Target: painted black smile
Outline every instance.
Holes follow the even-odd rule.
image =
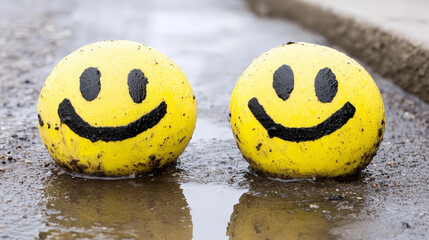
[[[341,128],[343,126],[348,122],[348,120],[354,116],[356,110],[354,106],[349,102],[345,103],[342,108],[338,110],[323,122],[317,125],[312,127],[300,128],[289,128],[282,125],[274,122],[272,118],[267,114],[263,106],[259,103],[257,98],[251,98],[248,103],[248,107],[255,117],[268,132],[270,138],[277,137],[286,141],[298,142],[309,141],[313,141],[330,134]]]
[[[86,138],[94,142],[101,140],[106,142],[113,141],[120,141],[134,137],[158,124],[165,115],[167,111],[167,105],[164,100],[155,108],[150,112],[142,116],[138,119],[124,126],[110,127],[93,127],[78,115],[75,110],[69,99],[65,98],[59,105],[58,110],[58,114],[61,122],[65,124],[74,132],[81,137]]]

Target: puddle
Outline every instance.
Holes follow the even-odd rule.
[[[192,239],[192,221],[189,207],[180,185],[173,179],[167,176],[156,178],[149,178],[123,179],[110,181],[75,178],[64,174],[52,180],[44,191],[45,196],[48,200],[46,206],[46,228],[39,233],[39,237],[43,239],[136,239]]]
[[[246,188],[238,188],[234,186],[210,183],[206,184],[192,182],[180,183],[177,172],[141,178],[110,180],[77,178],[66,174],[54,176],[48,180],[43,192],[46,203],[43,216],[45,227],[40,230],[38,237],[42,239],[202,239],[210,240],[229,239],[310,239],[336,239],[331,230],[345,221],[356,216],[360,212],[364,202],[345,196],[332,188],[333,182],[312,182],[307,180],[283,182],[248,174],[245,177],[249,184]]]
[[[337,239],[331,230],[360,212],[364,202],[357,200],[347,199],[331,187],[331,183],[312,182],[307,180],[284,182],[262,178],[248,173],[246,178],[250,184],[248,189],[212,183],[205,184],[192,182],[180,183],[177,173],[133,179],[106,180],[77,178],[66,174],[55,176],[49,180],[43,192],[46,203],[44,217],[45,226],[39,233],[40,239],[203,239],[207,240],[238,239]]]
[[[188,202],[191,210],[192,219],[194,228],[193,229],[193,239],[199,239],[216,240],[228,239],[226,232],[231,215],[233,212],[233,206],[238,202],[240,197],[246,190],[212,184],[185,183],[181,186]]]
[[[323,211],[327,212],[330,210],[324,210],[317,212],[300,207],[297,202],[278,195],[269,197],[249,194],[243,194],[238,204],[234,206],[234,211],[231,217],[231,221],[228,227],[227,233],[231,240],[238,239],[242,240],[247,239],[316,239],[325,240],[336,238],[329,232],[333,224],[323,216]],[[325,207],[323,209],[330,209]],[[319,207],[319,205],[313,205]]]
[[[233,206],[239,202],[239,198],[247,190],[213,184],[184,183],[180,184],[170,175],[149,178],[121,179],[108,181],[99,179],[83,179],[64,174],[54,178],[44,190],[44,196],[47,200],[45,211],[46,216],[45,221],[46,227],[40,231],[39,237],[43,239],[74,239],[78,238],[103,239],[228,239],[226,233],[229,221],[233,212]]]

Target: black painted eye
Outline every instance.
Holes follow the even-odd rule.
[[[294,75],[292,69],[287,65],[282,65],[274,72],[273,77],[273,87],[275,90],[278,97],[285,101],[286,100],[288,99],[290,95],[294,88]]]
[[[101,87],[100,80],[101,73],[98,69],[93,67],[88,67],[90,68],[85,69],[81,75],[80,78],[80,90],[82,95],[87,101],[91,101],[95,99],[98,95],[100,91]]]
[[[146,95],[146,86],[149,80],[145,77],[143,72],[139,69],[134,69],[132,70],[131,70],[128,76],[128,82],[129,92],[131,97],[135,103],[140,103],[145,99]]]
[[[335,75],[331,70],[330,68],[324,68],[319,71],[316,77],[315,82],[315,87],[316,95],[319,101],[323,103],[326,103],[331,102],[336,95],[338,88],[338,82]]]

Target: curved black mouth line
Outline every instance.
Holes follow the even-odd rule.
[[[58,113],[61,123],[65,124],[74,132],[81,137],[86,138],[94,142],[101,140],[106,142],[113,141],[120,141],[134,137],[158,124],[165,115],[167,111],[167,105],[164,100],[155,108],[150,112],[144,115],[138,119],[124,126],[110,127],[93,127],[78,115],[75,110],[69,99],[65,98],[59,105],[58,109]]]
[[[312,127],[300,128],[289,128],[282,125],[274,122],[272,118],[267,114],[263,106],[259,103],[257,98],[251,98],[248,103],[248,107],[255,117],[268,132],[270,138],[277,137],[286,141],[298,142],[309,141],[313,141],[330,134],[341,128],[344,125],[354,116],[356,110],[354,106],[349,102],[345,103],[343,107],[335,112],[331,116],[321,123],[317,125]]]

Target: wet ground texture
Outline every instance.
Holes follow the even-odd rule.
[[[252,60],[269,49],[290,41],[303,41],[329,45],[325,39],[284,20],[259,18],[253,15],[242,1],[213,0],[205,1],[129,1],[120,4],[116,1],[73,1],[67,2],[38,1],[39,6],[30,1],[1,2],[0,15],[0,201],[0,238],[12,239],[204,239],[429,239],[429,139],[429,106],[369,70],[374,78],[382,94],[386,110],[386,128],[384,140],[376,157],[359,177],[345,181],[314,179],[283,181],[268,178],[252,173],[236,147],[228,122],[229,97],[237,79]],[[37,126],[37,98],[45,78],[60,59],[80,46],[106,39],[124,39],[142,42],[159,50],[174,60],[188,77],[198,102],[198,120],[193,139],[177,164],[161,172],[134,179],[108,180],[84,179],[66,174],[53,164],[39,137]]]

